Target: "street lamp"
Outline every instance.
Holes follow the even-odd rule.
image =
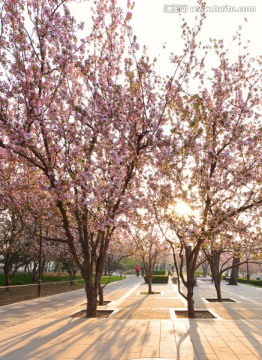
[[[246,262],[247,276],[246,275],[247,279],[247,283],[251,282],[250,281],[249,265],[249,260],[247,250],[246,248]]]
[[[39,267],[38,284],[38,297],[41,297],[41,271],[42,255],[42,225],[40,225],[39,243]]]

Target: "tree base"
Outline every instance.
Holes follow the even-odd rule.
[[[73,318],[88,318],[86,319],[93,318],[107,318],[115,311],[113,310],[97,310],[97,316],[95,317],[90,317],[86,316],[86,310],[82,310],[72,315]]]

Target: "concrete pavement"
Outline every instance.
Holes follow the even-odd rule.
[[[115,311],[107,318],[86,319],[71,316],[85,307],[85,296],[83,290],[53,296],[46,298],[0,307],[0,359],[64,359],[109,360],[146,359],[215,360],[253,360],[262,359],[262,289],[243,285],[233,286],[222,285],[223,298],[233,298],[236,302],[224,303],[208,303],[205,299],[215,297],[214,286],[208,281],[198,281],[198,285],[195,289],[195,304],[197,309],[211,309],[218,317],[213,319],[194,319],[178,318],[174,309],[185,308],[184,301],[177,291],[177,286],[172,284],[153,285],[153,290],[161,293],[154,295],[141,295],[140,292],[146,291],[147,285],[143,283],[142,279],[131,276],[122,281],[110,284],[106,287],[106,299],[111,301],[105,308]]]

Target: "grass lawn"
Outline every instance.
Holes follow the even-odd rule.
[[[64,274],[59,275],[50,273],[51,274],[46,274],[42,276],[42,281],[43,283],[54,282],[70,281],[69,276]],[[30,284],[32,283],[31,278],[28,274],[22,273],[18,273],[12,278],[11,283],[11,285],[23,285]],[[76,277],[75,275],[75,284],[83,285],[84,281],[81,275],[77,275]],[[124,277],[120,278],[120,276],[112,276],[109,281],[110,282],[118,281],[119,280],[124,279]],[[0,273],[0,286],[4,286],[4,275]],[[102,279],[102,284],[104,284],[108,282],[109,277],[107,276],[103,276]]]

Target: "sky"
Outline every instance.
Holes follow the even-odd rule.
[[[195,17],[197,13],[193,11],[197,5],[196,0],[136,0],[133,12],[132,25],[140,46],[147,45],[150,56],[159,58],[160,70],[168,72],[169,60],[169,53],[180,51],[182,46],[181,33],[181,20],[177,12],[178,8],[182,10],[182,15],[189,24],[193,25],[195,21]],[[262,0],[206,0],[206,13],[207,17],[199,38],[203,43],[207,43],[210,37],[223,39],[227,49],[232,43],[232,39],[239,26],[242,25],[242,32],[244,41],[250,40],[249,48],[250,52],[253,56],[261,55],[262,45],[261,37],[262,31]],[[90,7],[94,4],[93,0],[76,0],[71,3],[70,7],[73,14],[77,19],[86,23],[86,28],[89,28],[91,21],[91,14]],[[241,50],[238,48],[232,48],[232,57],[236,57]],[[118,0],[119,6],[124,8],[127,0]],[[165,43],[165,49],[162,48]]]

